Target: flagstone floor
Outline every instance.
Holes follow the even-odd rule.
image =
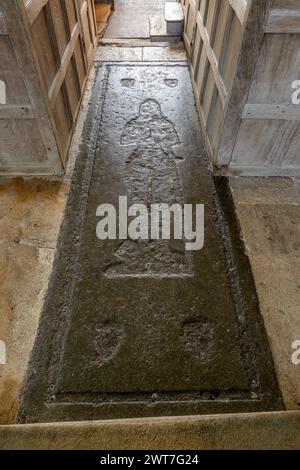
[[[0,339],[5,341],[7,349],[7,364],[0,366],[0,423],[14,423],[19,409],[19,398],[30,354],[34,341],[56,249],[58,234],[70,188],[70,183],[78,152],[94,79],[92,71],[71,151],[67,174],[64,180],[12,178],[0,177],[0,310],[1,314]],[[261,312],[272,354],[278,381],[285,405],[289,409],[300,409],[300,366],[292,363],[292,343],[300,338],[299,306],[300,302],[300,261],[299,254],[300,226],[300,182],[289,178],[230,178],[230,184],[246,250],[251,264]],[[139,62],[157,60],[164,62],[184,62],[186,58],[182,48],[177,46],[165,47],[142,47],[128,42],[127,47],[102,46],[97,50],[96,65],[101,61]]]

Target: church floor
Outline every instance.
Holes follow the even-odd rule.
[[[7,366],[0,366],[0,392],[1,398],[0,423],[15,423],[19,405],[19,396],[31,349],[34,341],[42,307],[43,299],[48,287],[49,277],[57,244],[57,237],[69,189],[73,163],[78,155],[78,144],[81,140],[82,126],[86,119],[87,105],[94,80],[92,75],[71,151],[69,175],[62,182],[33,179],[1,179],[1,219],[2,223],[0,248],[1,270],[1,306],[2,318],[0,335],[7,344]],[[292,343],[300,337],[297,307],[300,300],[299,275],[299,233],[300,183],[287,178],[235,178],[230,180],[235,206],[252,269],[261,312],[272,353],[276,374],[285,405],[288,409],[300,409],[300,384],[298,367],[291,363]],[[144,52],[139,48],[133,53],[130,46],[127,50],[120,47],[113,51],[113,61],[134,61],[137,74],[139,69],[136,63],[145,59]],[[162,70],[169,58],[174,64],[174,49],[157,48],[157,52],[165,54],[160,66]],[[173,118],[173,112],[163,112],[167,120],[171,119],[178,135],[181,131],[180,118]],[[102,60],[108,61],[108,47],[101,47],[98,51],[96,65]],[[137,103],[130,111],[130,116],[137,117],[138,109]],[[122,86],[122,92],[132,93],[132,89]],[[146,360],[154,358],[160,364],[154,353]],[[200,384],[195,383],[196,392]],[[153,57],[158,57],[153,49]],[[144,99],[144,91],[139,100]],[[166,80],[175,78],[165,76]],[[119,71],[124,66],[119,64]]]
[[[211,176],[186,62],[121,62],[99,63],[83,135],[83,143],[76,164],[56,258],[25,386],[20,414],[20,422],[40,422],[159,416],[276,410],[283,408],[261,316],[249,262],[240,239],[227,179],[215,179]],[[110,240],[97,237],[97,212],[100,205],[111,204],[120,212],[120,198],[126,198],[126,207],[118,217],[119,223],[129,205],[142,203],[149,212],[152,204],[203,204],[205,212],[204,225],[204,246],[199,244],[196,250],[187,251],[186,239],[156,240],[154,236],[140,240],[117,238],[113,233]],[[147,214],[142,224],[151,224]]]

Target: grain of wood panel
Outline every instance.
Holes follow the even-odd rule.
[[[62,6],[65,2],[60,2],[60,0],[49,0],[45,7],[49,12],[48,21],[51,25],[53,29],[53,49],[57,48],[60,60],[62,58],[69,43],[68,34],[68,19],[65,18],[64,13]]]
[[[27,16],[29,24],[31,25],[33,24],[48,1],[49,0],[26,0],[25,3],[25,7],[27,12]]]
[[[1,5],[0,8],[0,36],[3,35],[7,35],[7,30],[4,17],[3,12],[1,8]]]
[[[292,83],[296,80],[300,79],[300,35],[270,34],[266,34],[263,41],[249,94],[248,100],[248,104],[292,104]]]
[[[239,21],[242,26],[245,24],[247,13],[250,2],[249,0],[229,0],[230,5],[234,11]]]
[[[238,53],[236,69],[232,79],[229,96],[229,101],[223,125],[219,148],[214,163],[218,168],[225,167],[225,173],[231,160],[239,129],[242,122],[242,112],[243,108],[246,103],[251,84],[252,78],[255,71],[260,49],[264,38],[265,19],[270,5],[269,0],[261,0],[259,1],[251,1],[246,23],[244,29],[235,21],[236,26],[235,31],[240,30],[242,35],[240,46]],[[223,77],[225,81],[230,79],[231,73],[229,69],[226,75],[228,78]],[[226,56],[224,62],[225,68],[228,60]],[[236,41],[232,38],[231,44],[235,45]]]
[[[0,120],[8,120],[16,119],[20,120],[21,119],[34,119],[36,118],[36,114],[34,108],[31,106],[19,106],[7,105],[1,106],[0,104]]]
[[[1,165],[0,172],[19,174],[62,174],[62,162],[66,162],[67,154],[84,90],[96,43],[96,29],[93,2],[89,0],[0,0],[0,79],[5,83],[7,103],[0,106]]]
[[[32,50],[24,1],[18,0],[0,0],[1,13],[3,14],[7,31],[7,36],[0,36],[1,45],[0,54],[4,55],[0,61],[0,73],[4,74],[7,93],[7,104],[1,107],[1,150],[2,154],[0,172],[8,174],[61,174],[62,170],[61,161],[59,155],[42,89],[39,80]]]
[[[209,124],[207,129],[208,137],[211,143],[211,147],[212,149],[213,155],[217,155],[219,143],[221,136],[221,132],[224,121],[224,110],[219,96],[215,87],[215,96],[211,106]]]
[[[269,33],[285,34],[292,33],[300,33],[300,4],[298,0],[275,0],[272,5],[266,27],[266,32]]]
[[[242,39],[242,31],[232,27],[235,13],[228,0],[203,0],[192,3],[188,0],[185,5],[185,42],[191,41],[192,43],[190,55],[194,88],[202,122],[208,137],[216,140],[209,143],[209,147],[217,153],[220,131],[224,119],[234,72],[234,66],[237,61],[238,54],[235,52]],[[231,82],[229,78],[228,70],[232,71]],[[216,119],[214,113],[218,110],[218,119]],[[221,103],[221,109],[217,108]]]
[[[243,37],[243,30],[237,17],[234,14],[230,23],[230,28],[226,39],[227,45],[224,54],[222,70],[222,78],[228,93],[230,93],[235,75],[236,75],[236,69],[241,49]]]
[[[41,78],[43,82],[46,91],[49,89],[53,81],[57,71],[57,69],[55,57],[51,42],[47,25],[47,20],[45,10],[42,10],[34,23],[31,28],[32,43],[37,56],[37,59],[42,76]]]
[[[69,145],[76,121],[80,103],[96,44],[96,30],[93,3],[89,0],[49,0],[40,3],[41,9],[35,8],[35,19],[31,26],[31,32],[46,94],[48,98],[48,106],[58,144],[63,161],[65,162]]]
[[[200,0],[196,6],[196,13],[185,17],[185,30],[190,31],[189,38],[193,42],[190,46],[191,73],[196,101],[203,127],[211,164],[216,174],[254,175],[258,176],[287,175],[300,176],[300,105],[292,104],[292,95],[295,91],[294,81],[299,80],[300,60],[300,0],[222,0],[220,4],[216,1]],[[185,14],[191,1],[186,0]]]
[[[0,78],[6,85],[6,101],[7,105],[29,105],[30,103],[23,76],[20,70],[13,46],[9,37],[10,36],[0,36]]]
[[[51,107],[55,101],[57,96],[60,91],[63,84],[66,78],[66,74],[70,63],[73,56],[76,45],[79,35],[79,29],[78,25],[75,25],[71,35],[71,39],[66,48],[63,55],[60,60],[60,65],[48,92],[48,94]]]
[[[300,129],[300,122],[276,120],[243,120],[239,130],[231,162],[229,166],[233,168],[236,166],[249,168],[250,167],[265,169],[269,175],[277,173],[277,168],[294,168],[299,167]]]
[[[214,46],[213,46],[216,58],[218,62],[220,67],[222,60],[222,51],[226,49],[228,41],[226,38],[226,33],[227,35],[230,27],[229,23],[231,19],[232,10],[228,2],[221,1],[220,6],[220,10],[216,26],[216,34]]]
[[[0,151],[0,167],[4,168],[7,164],[14,165],[32,165],[33,162],[46,162],[47,158],[47,153],[40,134],[39,129],[35,120],[23,119],[7,119],[3,120],[0,120],[0,140],[1,144]],[[20,140],[21,138],[22,145],[20,145]]]
[[[184,28],[184,32],[183,36],[185,45],[188,55],[192,54],[195,32],[195,20],[200,0],[185,0],[184,5],[185,23]]]
[[[246,104],[243,111],[242,118],[245,119],[270,120],[281,120],[296,121],[300,121],[300,106],[291,104],[290,105],[274,104]]]

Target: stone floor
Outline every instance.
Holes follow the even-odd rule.
[[[164,8],[165,0],[116,0],[115,5],[115,11],[111,19],[105,34],[105,38],[150,38],[150,31],[149,16],[154,14],[160,14],[164,12]]]
[[[62,450],[66,451],[71,450],[110,451],[119,450],[167,450],[231,450],[300,450],[300,436],[298,430],[300,426],[300,413],[296,411],[284,412],[233,414],[174,417],[146,418],[64,423],[58,423],[0,426],[0,450]]]
[[[294,351],[292,344],[300,339],[300,318],[299,314],[300,294],[300,189],[299,182],[290,178],[231,178],[230,182],[243,236],[253,272],[263,318],[274,361],[278,379],[287,409],[300,409],[300,365],[292,364],[292,355]]]
[[[171,62],[156,63],[148,62],[105,62],[98,67],[84,139],[89,145],[83,145],[77,162],[52,278],[47,296],[23,397],[21,412],[21,422],[38,422],[178,415],[251,411],[278,410],[282,408],[269,349],[263,333],[248,261],[241,246],[226,181],[212,178],[196,109],[187,62]],[[97,208],[100,204],[113,204],[118,207],[120,196],[128,196],[128,204],[163,204],[201,203],[205,205],[205,240],[203,250],[186,253],[183,240],[98,240],[96,236]]]
[[[0,424],[15,422],[19,404],[19,395],[30,353],[35,337],[43,301],[48,285],[60,225],[70,184],[70,179],[76,158],[93,80],[92,74],[74,139],[67,176],[63,181],[48,181],[44,179],[0,178],[0,223],[1,227],[0,246],[0,308],[1,314],[0,339],[5,341],[7,348],[7,365],[0,365]],[[243,235],[253,272],[261,309],[280,387],[286,407],[291,410],[300,410],[300,367],[292,364],[292,342],[300,338],[299,306],[300,302],[299,271],[299,234],[300,190],[299,182],[288,178],[231,178],[230,182]],[[121,48],[111,51],[111,57],[106,46],[98,50],[97,60],[121,60],[128,61],[145,60],[145,49],[139,48],[138,53]],[[174,59],[174,49],[163,48],[158,51],[164,54],[163,60]],[[154,49],[153,57],[158,57]]]

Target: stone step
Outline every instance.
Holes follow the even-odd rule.
[[[153,418],[81,422],[0,426],[0,449],[5,450],[139,450],[226,450],[230,449],[249,450],[296,450],[300,448],[300,438],[298,430],[300,426],[300,412],[283,412],[194,416]]]
[[[183,9],[181,3],[168,1],[165,5],[165,19],[167,26],[167,33],[171,35],[175,34],[176,35],[182,35],[183,25],[183,20],[184,18],[183,13]]]
[[[152,15],[149,17],[150,31],[150,37],[152,42],[168,42],[175,43],[181,41],[181,34],[169,34],[167,30],[167,24],[164,15]]]

